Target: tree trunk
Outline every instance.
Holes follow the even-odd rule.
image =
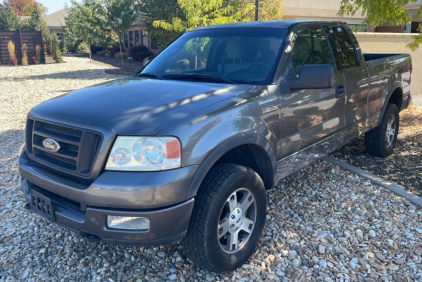
[[[123,70],[124,69],[124,65],[122,52],[121,43],[121,36],[119,32],[119,46],[120,50],[121,64],[122,65],[121,69]]]

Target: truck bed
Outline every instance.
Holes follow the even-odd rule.
[[[375,53],[377,54],[363,54],[367,66],[371,66],[377,64],[387,62],[389,61],[407,57],[411,55],[407,54],[381,54]]]

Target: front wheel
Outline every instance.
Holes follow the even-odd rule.
[[[389,103],[385,111],[381,124],[377,127],[371,130],[365,134],[365,146],[369,154],[373,156],[382,157],[386,157],[392,154],[394,147],[396,143],[398,134],[399,126],[399,112],[397,107],[395,104]]]
[[[249,168],[233,164],[217,164],[210,171],[205,178],[197,194],[188,232],[183,241],[183,245],[188,257],[199,266],[210,271],[219,273],[234,270],[246,262],[251,255],[260,237],[265,223],[266,211],[266,193],[263,182],[256,172]]]

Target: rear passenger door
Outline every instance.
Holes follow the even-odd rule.
[[[345,84],[346,103],[345,108],[345,125],[348,126],[352,125],[358,121],[367,117],[368,80],[368,73],[366,65],[358,44],[348,27],[340,26],[326,26],[324,29],[329,39],[332,50],[337,53],[341,67],[341,72],[344,74]]]
[[[293,46],[289,46],[286,50],[292,49],[287,56],[287,60],[283,69],[283,81],[289,77],[299,77],[301,68],[305,65],[324,64],[333,64],[335,70],[333,87],[326,89],[313,89],[291,90],[283,88],[285,93],[280,98],[281,120],[281,148],[282,153],[280,157],[285,157],[318,142],[343,128],[345,98],[344,93],[344,80],[342,72],[337,71],[337,66],[322,27],[312,27],[297,31],[297,35],[293,42]]]

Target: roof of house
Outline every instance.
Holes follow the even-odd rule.
[[[68,14],[66,10],[64,9],[58,11],[53,13],[43,17],[45,21],[46,19],[47,25],[50,28],[59,28],[63,26],[65,26],[65,18]]]

